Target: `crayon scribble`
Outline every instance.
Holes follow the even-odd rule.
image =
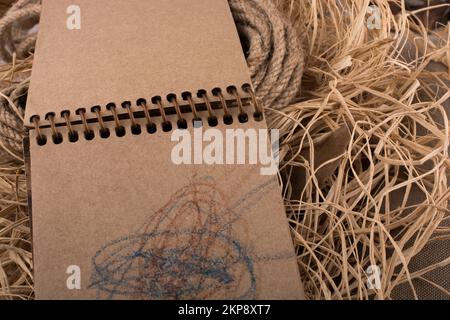
[[[224,193],[217,188],[214,179],[209,176],[199,179],[195,178],[191,183],[174,193],[165,206],[149,216],[145,225],[132,234],[110,242],[101,248],[92,259],[93,271],[90,288],[97,290],[98,298],[105,299],[131,298],[136,299],[213,299],[217,298],[244,299],[256,299],[257,283],[254,263],[291,258],[292,254],[275,253],[271,255],[262,257],[252,253],[245,236],[245,232],[237,232],[234,228],[246,230],[247,226],[242,217],[251,206],[273,185],[274,181],[262,185],[249,192],[234,204],[228,206]],[[238,233],[240,238],[235,238]]]

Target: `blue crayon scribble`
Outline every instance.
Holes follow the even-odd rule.
[[[219,298],[240,299],[256,299],[257,281],[254,263],[292,258],[292,254],[275,253],[271,255],[259,256],[253,253],[244,236],[240,232],[238,240],[233,228],[238,220],[241,228],[246,221],[239,221],[253,203],[276,183],[272,181],[264,184],[247,193],[234,204],[228,205],[224,193],[217,188],[214,179],[209,176],[200,179],[194,178],[193,182],[175,192],[163,208],[150,214],[145,224],[134,233],[112,241],[100,248],[92,259],[93,269],[90,288],[97,290],[98,299],[118,299],[122,298],[145,299],[211,299]]]

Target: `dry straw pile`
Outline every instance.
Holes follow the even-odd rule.
[[[403,6],[395,16],[391,9],[392,1],[382,0],[309,0],[274,0],[304,38],[306,62],[301,93],[296,102],[284,108],[267,110],[269,126],[282,130],[282,173],[286,209],[297,251],[300,270],[308,299],[426,298],[450,298],[450,245],[449,178],[450,160],[448,156],[450,147],[448,115],[450,111],[450,29],[444,26],[431,32]],[[30,226],[26,208],[26,191],[23,163],[6,156],[0,163],[0,298],[32,298],[32,265],[30,249]],[[2,90],[28,78],[33,58],[18,60],[0,67],[0,85]],[[380,30],[367,28],[368,10],[369,5],[376,5],[380,11]],[[380,269],[381,283],[379,289],[369,289],[366,281],[376,266]],[[20,111],[21,98],[13,102]]]

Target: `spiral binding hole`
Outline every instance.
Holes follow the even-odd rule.
[[[126,136],[126,131],[125,127],[121,124],[117,111],[115,103],[110,103],[106,105],[107,110],[109,110],[112,114],[114,119],[115,125],[115,132],[116,136],[120,138]],[[105,131],[104,125],[102,123],[101,126],[101,130]]]
[[[228,125],[232,125],[234,121],[233,116],[231,115],[225,115],[224,114],[223,119],[224,124]]]
[[[201,117],[199,117],[196,107],[196,106],[192,98],[192,93],[187,91],[185,92],[183,92],[182,95],[183,100],[188,101],[189,105],[191,109],[191,112],[193,116],[193,123],[202,121]]]
[[[39,122],[40,121],[40,117],[38,116],[34,116],[29,120],[33,123],[35,127],[37,144],[40,146],[45,146],[47,143],[47,137],[41,133]]]
[[[84,136],[87,141],[91,141],[95,138],[95,134],[93,130],[89,127],[87,119],[85,113],[86,115],[86,109],[82,108],[81,108],[75,111],[75,113],[81,118],[83,126],[84,126]]]
[[[147,133],[151,134],[155,134],[157,131],[157,127],[155,123],[151,121],[151,117],[149,111],[147,107],[147,102],[145,99],[141,98],[136,101],[136,104],[142,108],[144,112],[147,122],[146,127]]]
[[[58,134],[53,134],[52,137],[53,143],[57,145],[63,143],[63,135],[60,133],[56,133]]]
[[[111,135],[110,130],[108,128],[104,128],[99,130],[100,136],[103,139],[108,139]]]
[[[37,144],[40,146],[45,146],[47,143],[47,137],[44,135],[39,135],[41,136],[37,136]]]
[[[152,98],[152,103],[158,106],[160,113],[160,115],[162,118],[163,119],[162,128],[164,132],[168,132],[172,131],[172,123],[169,121],[168,120],[166,115],[165,110],[162,105],[162,99],[160,96],[156,96]]]
[[[52,137],[53,143],[57,145],[63,143],[63,138],[62,134],[57,131],[55,120],[55,113],[48,113],[46,116],[46,120],[50,122],[50,125],[52,133]]]
[[[259,122],[264,120],[264,116],[262,112],[261,112],[258,111],[254,112],[253,116],[256,121]]]
[[[118,126],[120,127],[116,127],[115,130],[116,136],[120,138],[121,137],[127,136],[126,135],[126,130],[124,126]]]
[[[247,123],[249,120],[248,114],[244,111],[243,104],[241,98],[238,93],[237,88],[234,86],[230,86],[228,87],[227,88],[227,92],[235,97],[238,106],[239,112],[238,119],[240,123]]]
[[[173,127],[172,128],[172,123],[168,121],[167,121],[163,123],[162,124],[162,128],[164,132],[168,132],[172,131]]]
[[[237,93],[237,89],[236,86],[228,86],[226,89],[229,94],[231,95],[235,95]]]
[[[177,125],[178,129],[185,130],[188,128],[188,124],[186,120],[185,119],[181,119],[177,121]]]
[[[176,94],[171,94],[167,95],[167,100],[174,105],[175,110],[178,118],[177,123],[178,130],[179,129],[187,129],[188,125],[187,126],[187,121],[184,119],[182,114],[180,105],[178,102]]]
[[[234,121],[233,117],[229,112],[228,107],[222,93],[222,90],[219,88],[214,88],[212,91],[213,95],[218,98],[219,98],[221,104],[224,111],[223,121],[225,125],[232,125]]]
[[[248,114],[244,113],[240,113],[242,114],[239,114],[238,118],[240,123],[247,123],[249,120]]]
[[[79,140],[79,136],[78,132],[74,131],[73,132],[69,132],[69,142],[74,143],[78,142]]]
[[[157,128],[156,124],[152,123],[148,123],[146,126],[147,130],[147,133],[151,134],[155,134],[157,132]]]
[[[257,99],[255,94],[250,84],[246,84],[242,85],[242,90],[250,95],[253,104],[255,109],[253,116],[256,121],[259,122],[264,120],[264,114],[263,110],[260,106]]]
[[[222,94],[222,92],[221,88],[215,87],[217,88],[212,89],[212,94],[217,97],[218,96],[221,94]]]
[[[210,117],[208,117],[208,123],[210,127],[217,127],[218,125],[218,118],[214,116]]]
[[[100,136],[102,139],[106,139],[110,137],[111,134],[109,129],[107,128],[106,128],[101,112],[101,107],[99,106],[95,106],[91,108],[91,111],[95,113],[97,116],[98,123],[100,128],[99,130]]]
[[[95,139],[95,132],[93,130],[89,130],[84,132],[84,136],[87,141],[91,141]]]
[[[128,113],[131,123],[131,131],[133,135],[140,135],[142,132],[141,126],[137,123],[133,112],[131,103],[130,101],[126,101],[122,103],[122,107],[126,109]]]
[[[197,96],[199,98],[203,99],[203,100],[205,104],[209,115],[207,121],[208,119],[208,125],[211,127],[215,127],[218,125],[218,121],[217,117],[213,114],[213,110],[212,107],[211,102],[208,97],[207,92],[206,90],[202,89],[198,91]]]
[[[142,130],[140,125],[136,124],[131,126],[131,131],[133,135],[140,135],[142,134]]]
[[[69,142],[74,143],[76,143],[79,139],[78,131],[77,133],[73,128],[72,123],[70,117],[70,111],[68,110],[66,110],[61,112],[61,116],[66,122],[67,129],[69,130],[68,136],[69,138]]]
[[[140,98],[136,100],[137,107],[138,106],[140,106],[141,107],[145,105],[146,107],[147,103],[146,99],[142,98]]]

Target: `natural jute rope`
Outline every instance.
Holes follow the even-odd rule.
[[[256,91],[264,106],[268,108],[280,109],[292,103],[299,96],[302,75],[304,66],[304,58],[299,37],[292,27],[288,20],[284,17],[270,0],[229,0],[235,21],[245,47],[248,46],[247,53],[247,59]]]
[[[270,0],[229,0],[230,5],[248,58],[249,67],[258,98],[263,102],[264,106],[277,109],[282,108],[295,101],[299,94],[304,62],[301,46],[300,39],[287,20]],[[22,59],[31,54],[34,48],[36,38],[35,34],[28,34],[30,28],[39,21],[40,5],[38,0],[19,0],[5,15],[0,21],[0,60],[11,61],[15,53],[17,58]],[[8,155],[15,154],[21,154],[22,124],[21,116],[14,112],[7,99],[0,97],[0,142],[7,151]],[[16,90],[10,88],[3,93],[14,101],[12,94],[26,94],[26,87],[19,85]]]
[[[0,146],[2,147],[0,150],[0,158],[5,159],[12,158],[20,160],[22,156],[22,141],[24,133],[23,125],[23,121],[25,101],[26,94],[28,90],[28,80],[22,83],[6,89],[0,96]]]
[[[0,61],[9,62],[13,61],[14,57],[18,59],[23,59],[31,54],[36,42],[36,34],[29,31],[39,22],[40,8],[40,0],[18,0],[0,20]],[[22,141],[24,132],[23,125],[23,120],[26,96],[28,91],[28,80],[21,83],[14,84],[1,91],[0,96],[0,154],[1,160],[20,160],[22,156]]]
[[[10,62],[14,54],[20,59],[24,58],[30,54],[30,52],[34,47],[36,40],[36,34],[29,31],[39,22],[40,8],[40,0],[18,0],[0,21],[0,39],[1,43],[0,50],[0,60]]]

